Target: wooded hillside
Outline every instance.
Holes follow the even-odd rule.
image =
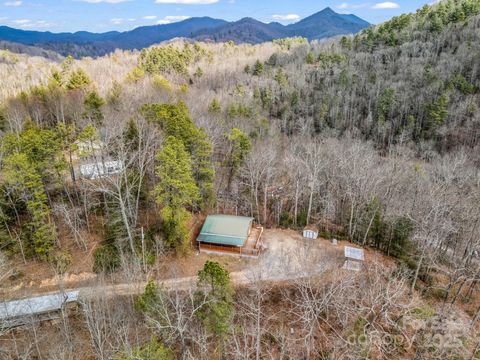
[[[198,287],[189,293],[168,293],[151,282],[140,299],[126,301],[121,311],[129,313],[123,341],[99,346],[99,338],[91,341],[97,358],[147,359],[150,351],[159,352],[158,358],[208,358],[211,352],[231,358],[326,358],[473,358],[478,355],[480,208],[480,0],[448,0],[396,18],[355,35],[311,43],[303,38],[288,38],[258,45],[210,44],[179,41],[134,52],[118,51],[104,58],[55,61],[2,51],[0,64],[1,84],[0,266],[34,262],[47,262],[58,275],[67,273],[76,256],[92,256],[93,272],[132,280],[126,273],[135,267],[144,276],[166,257],[192,256],[194,224],[207,213],[226,213],[250,216],[265,227],[299,229],[310,223],[319,226],[322,238],[345,240],[392,258],[393,268],[384,264],[357,277],[322,282],[302,280],[282,288],[260,286],[235,293],[223,269],[208,263],[199,275]],[[442,348],[420,340],[431,335],[424,327],[413,334],[411,348],[347,343],[350,334],[370,336],[377,331],[393,336],[403,331],[399,322],[411,318],[439,325],[448,334],[450,325],[462,319],[461,345]],[[99,335],[92,315],[107,316],[106,299],[89,307],[89,333]],[[276,309],[285,311],[284,321],[275,317]],[[114,329],[119,315],[108,315]],[[105,338],[114,337],[111,329],[103,329]]]

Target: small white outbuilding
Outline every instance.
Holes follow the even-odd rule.
[[[345,262],[343,266],[343,269],[356,271],[360,271],[363,265],[364,259],[364,250],[362,249],[345,246],[344,248]]]
[[[303,230],[303,236],[304,238],[313,239],[317,239],[318,237],[318,233],[319,231],[317,227],[313,225],[307,225]]]

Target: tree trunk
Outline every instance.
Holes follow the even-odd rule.
[[[376,208],[371,218],[368,226],[364,236],[362,245],[365,246],[368,236],[370,230],[372,225],[375,218],[377,209]]]
[[[266,182],[264,189],[264,196],[263,203],[264,201],[263,208],[263,218],[264,224],[267,224],[267,211],[268,193],[268,185]]]
[[[463,288],[467,280],[467,278],[464,278],[464,279],[456,293],[453,299],[452,300],[451,304],[455,304],[455,303]]]
[[[133,238],[131,231],[129,222],[125,207],[121,193],[121,191],[119,191],[119,200],[122,217],[127,233],[129,241],[129,244],[133,255],[135,252]]]
[[[260,360],[261,352],[261,334],[262,336],[261,327],[261,299],[259,296],[257,307],[256,326],[257,330],[256,339],[256,360]]]
[[[73,163],[72,155],[72,151],[70,149],[69,151],[69,158],[70,172],[73,183],[76,184],[76,178]]]
[[[421,266],[422,266],[425,254],[425,246],[426,246],[425,244],[422,250],[422,253],[419,260],[414,276],[411,287],[410,291],[413,295],[420,270]]]
[[[308,225],[310,221],[312,205],[313,201],[314,187],[313,183],[310,188],[310,192],[308,208],[307,214],[306,225]]]
[[[298,210],[299,189],[299,182],[298,178],[296,182],[295,195],[294,213],[294,223],[295,227],[297,226]]]
[[[467,293],[466,297],[468,300],[472,296],[476,286],[478,282],[478,280],[476,277],[472,282]],[[478,272],[477,275],[475,277],[479,276],[478,275]]]
[[[259,186],[255,185],[254,190],[255,204],[256,208],[257,216],[259,219],[260,222],[260,213],[259,209],[258,192],[258,187]]]
[[[352,200],[350,212],[349,227],[349,234],[350,240],[353,240],[353,231],[352,226],[353,228],[353,222],[354,212],[355,202],[353,201]]]

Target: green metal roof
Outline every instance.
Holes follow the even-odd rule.
[[[209,215],[206,219],[201,231],[197,239],[198,242],[203,242],[215,244],[235,246],[240,247],[244,245],[246,239],[247,239],[251,223],[254,219],[250,217],[223,215]]]

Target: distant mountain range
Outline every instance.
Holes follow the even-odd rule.
[[[163,41],[181,37],[198,40],[220,42],[233,40],[237,43],[259,43],[285,37],[298,36],[306,37],[310,40],[320,39],[337,35],[355,33],[369,26],[368,22],[354,15],[338,14],[329,8],[325,9],[298,22],[287,26],[274,22],[267,24],[251,18],[246,18],[233,22],[207,17],[190,18],[183,21],[169,24],[138,27],[131,31],[121,32],[92,33],[83,31],[74,33],[57,33],[21,30],[0,25],[0,40],[32,46],[56,52],[63,55],[84,56],[100,56],[118,49],[141,49]]]

